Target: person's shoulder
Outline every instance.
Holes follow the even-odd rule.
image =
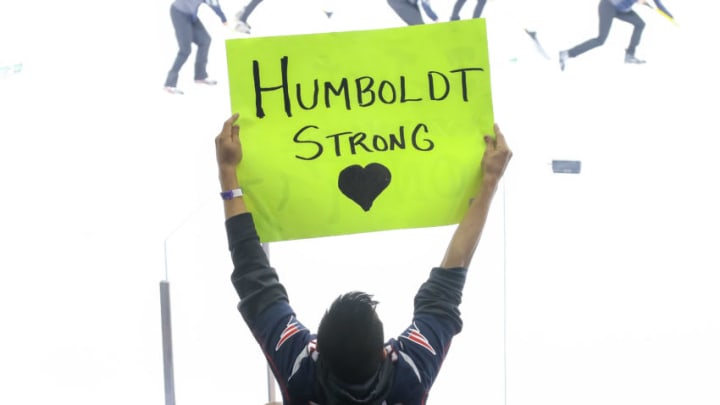
[[[298,355],[295,359],[293,369],[291,373],[288,377],[287,389],[291,396],[297,398],[304,398],[310,400],[317,397],[316,388],[317,363],[318,353],[315,349],[316,342],[314,335],[309,335],[310,339],[307,343],[305,347],[298,351]]]
[[[396,403],[410,404],[421,403],[420,401],[425,395],[425,387],[422,376],[416,365],[410,363],[405,359],[399,359],[394,365],[394,373],[392,387],[388,398],[392,399]]]
[[[408,385],[421,382],[421,377],[417,365],[407,352],[404,341],[393,338],[387,341],[385,348],[386,352],[392,361],[395,372],[395,384]]]

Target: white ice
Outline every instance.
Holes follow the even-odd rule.
[[[595,35],[597,0],[556,0],[541,3],[494,0],[487,5],[495,114],[515,153],[471,269],[462,306],[465,328],[456,339],[428,401],[434,404],[596,404],[720,404],[720,281],[718,193],[718,64],[715,2],[664,1],[680,22],[677,27],[649,9],[638,9],[648,24],[638,54],[649,63],[636,67],[621,63],[631,28],[617,21],[605,46],[569,62],[566,72],[558,71],[556,52]],[[0,80],[0,403],[9,405],[64,404],[158,404],[164,401],[160,317],[159,282],[167,276],[171,284],[177,404],[262,404],[268,399],[264,358],[235,308],[214,159],[213,139],[229,112],[223,40],[236,36],[205,7],[200,15],[213,38],[208,71],[221,82],[215,89],[192,84],[192,58],[183,68],[179,85],[187,94],[177,97],[162,92],[163,80],[177,50],[169,17],[169,1],[63,2],[3,2],[0,8],[0,63],[23,62],[23,70]],[[277,243],[269,251],[302,322],[315,329],[325,307],[337,295],[351,288],[375,293],[388,337],[400,332],[411,318],[413,293],[442,257],[452,226]],[[402,26],[384,0],[335,0],[330,21],[321,11],[321,1],[266,0],[250,19],[254,35],[275,35]],[[553,60],[542,60],[522,31],[523,25],[535,27]],[[577,175],[552,174],[552,159],[582,160],[582,172]],[[447,19],[452,1],[434,1],[442,19]],[[220,2],[230,17],[245,0]],[[475,2],[469,0],[462,15],[467,18]]]

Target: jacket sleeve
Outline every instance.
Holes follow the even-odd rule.
[[[408,363],[416,375],[417,381],[427,393],[436,378],[449,349],[453,337],[461,331],[462,325],[459,308],[467,272],[467,268],[454,268],[450,269],[434,268],[428,279],[420,288],[415,298],[413,324],[400,335],[398,340],[404,361]]]
[[[435,316],[442,322],[448,324],[451,329],[453,334],[459,333],[462,328],[462,321],[460,317],[459,305],[460,305],[467,272],[467,268],[455,268],[451,269],[433,268],[428,279],[420,288],[415,297],[414,306],[414,316],[417,317],[423,314]]]
[[[278,302],[289,302],[287,292],[281,283],[275,269],[270,266],[267,255],[263,249],[254,225],[251,213],[245,213],[227,219],[225,225],[234,269],[231,276],[232,283],[240,299],[238,308],[248,325],[253,328],[255,321],[262,312],[271,305]]]
[[[222,23],[226,23],[227,19],[223,11],[222,10],[218,0],[205,0],[205,3],[212,8],[215,13],[219,16],[222,22]]]
[[[291,306],[285,289],[280,282],[275,269],[270,266],[268,258],[260,243],[251,213],[245,213],[226,219],[226,228],[234,270],[231,277],[232,283],[241,299],[238,308],[260,346],[280,387],[285,403],[293,402],[288,385],[295,374],[303,374],[298,371],[303,359],[310,355],[314,337],[306,327],[297,319]],[[296,380],[303,380],[300,375]]]

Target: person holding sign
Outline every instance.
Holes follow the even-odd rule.
[[[600,0],[598,7],[599,23],[599,29],[597,37],[588,40],[570,49],[559,52],[559,62],[561,70],[564,70],[567,60],[578,56],[586,52],[603,45],[608,37],[612,22],[615,18],[633,25],[633,30],[628,48],[626,50],[624,62],[631,64],[644,64],[645,60],[640,59],[635,56],[636,47],[639,45],[645,23],[642,19],[632,8],[636,3],[649,5],[648,0]],[[654,2],[661,11],[672,18],[672,14],[664,7],[660,0],[653,0]]]
[[[365,405],[424,404],[453,338],[462,328],[459,306],[467,272],[483,230],[494,194],[512,154],[499,128],[495,124],[495,138],[485,135],[486,148],[478,169],[482,171],[482,179],[476,194],[455,231],[439,266],[432,269],[428,278],[414,297],[414,315],[410,325],[395,339],[384,340],[382,323],[375,310],[377,304],[368,293],[354,291],[339,296],[324,314],[316,334],[311,333],[298,319],[289,302],[288,294],[262,247],[251,214],[247,209],[239,183],[237,169],[243,156],[236,114],[224,122],[222,129],[215,139],[217,161],[225,215],[225,225],[234,269],[231,279],[240,299],[238,309],[260,345],[280,386],[284,404]]]
[[[227,25],[227,20],[217,0],[175,0],[171,6],[170,13],[179,49],[176,57],[166,79],[164,90],[172,94],[184,94],[176,87],[180,70],[190,55],[192,42],[197,45],[194,77],[195,83],[209,85],[218,84],[215,80],[208,79],[208,75],[206,69],[211,38],[198,16],[198,8],[204,3],[211,7],[221,20],[223,24]]]

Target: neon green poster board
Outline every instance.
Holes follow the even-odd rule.
[[[477,189],[484,146],[483,134],[493,134],[493,114],[485,19],[470,20],[378,30],[286,36],[232,39],[226,41],[231,111],[239,113],[240,139],[243,146],[243,159],[238,168],[238,177],[262,241],[267,242],[387,230],[439,226],[458,223]]]

